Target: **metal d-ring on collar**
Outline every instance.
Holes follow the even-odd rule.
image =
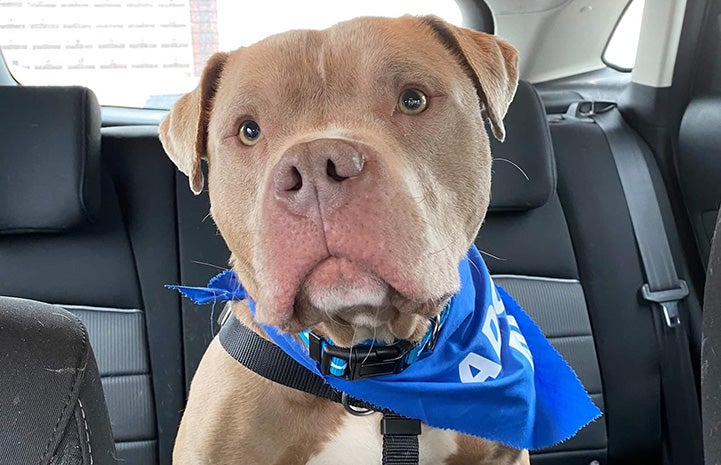
[[[360,416],[360,417],[369,415],[376,412],[371,408],[366,408],[354,406],[350,403],[349,397],[344,391],[341,396],[341,403],[347,412],[355,416]]]

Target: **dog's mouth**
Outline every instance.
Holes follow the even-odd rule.
[[[372,307],[377,308],[385,305],[389,291],[389,285],[367,267],[347,258],[329,256],[318,263],[310,272],[302,284],[300,290],[303,299],[318,310],[328,314],[339,314],[352,309],[362,307]]]

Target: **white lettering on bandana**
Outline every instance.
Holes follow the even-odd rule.
[[[482,332],[495,352],[495,361],[473,352],[468,353],[458,366],[460,382],[465,383],[480,383],[490,379],[496,379],[502,370],[501,350],[502,346],[501,332],[499,326],[499,318],[505,318],[508,322],[509,330],[509,346],[529,361],[532,369],[534,365],[532,355],[514,317],[506,314],[505,308],[494,287],[492,302],[486,312],[482,328]]]

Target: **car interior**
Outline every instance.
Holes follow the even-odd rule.
[[[721,463],[721,379],[718,356],[721,314],[718,240],[712,245],[721,199],[721,2],[712,0],[605,0],[534,0],[525,2],[456,0],[464,26],[501,35],[519,49],[521,81],[505,120],[507,137],[503,144],[491,138],[493,169],[491,205],[476,242],[496,282],[514,295],[576,372],[603,415],[564,443],[531,453],[532,463],[541,465],[700,464]],[[175,437],[191,382],[204,351],[219,329],[220,307],[196,305],[163,287],[167,284],[202,285],[228,265],[229,252],[210,217],[207,191],[195,196],[158,141],[158,125],[170,107],[136,108],[109,104],[85,82],[25,83],[18,48],[32,30],[32,18],[12,12],[38,9],[36,2],[0,1],[0,6],[0,338],[0,463],[170,465]],[[608,48],[615,39],[632,56],[630,64],[611,63]],[[635,30],[624,38],[613,37],[627,14],[637,15]],[[61,10],[63,2],[40,2]],[[187,9],[200,2],[179,1]],[[125,9],[134,2],[116,1]]]

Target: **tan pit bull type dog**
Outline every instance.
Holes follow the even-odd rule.
[[[257,306],[257,321],[293,333],[309,327],[345,348],[366,339],[418,341],[427,329],[429,318],[439,313],[447,300],[459,289],[458,265],[476,236],[489,204],[491,158],[482,110],[489,117],[495,138],[504,139],[503,119],[517,86],[517,54],[513,47],[494,36],[450,25],[435,17],[404,17],[398,19],[358,18],[321,31],[293,31],[270,37],[250,47],[211,56],[197,88],[180,99],[160,127],[160,138],[171,159],[187,176],[196,195],[204,188],[201,159],[207,159],[211,214],[231,251],[231,265]],[[246,369],[227,354],[216,339],[208,349],[195,376],[174,451],[175,465],[230,464],[379,464],[381,459],[380,413],[362,417],[349,415],[339,404],[276,384]],[[528,464],[528,454],[492,442],[424,425],[420,441],[420,464]],[[238,319],[262,335],[245,302],[235,301],[232,310]]]

